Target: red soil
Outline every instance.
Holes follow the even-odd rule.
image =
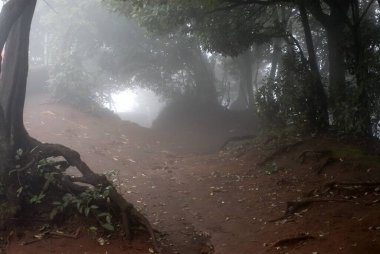
[[[361,182],[380,181],[380,169],[345,158],[326,167],[319,175],[311,167],[316,164],[312,161],[301,163],[298,157],[304,150],[322,150],[342,145],[335,140],[326,138],[312,139],[274,158],[278,171],[269,174],[268,170],[254,166],[266,153],[256,149],[245,152],[243,156],[237,157],[227,153],[218,152],[218,147],[230,136],[246,135],[249,131],[240,127],[235,129],[220,123],[208,126],[193,126],[189,129],[166,132],[143,128],[128,122],[123,122],[115,118],[100,118],[88,115],[66,106],[57,104],[46,104],[43,99],[35,97],[27,102],[25,116],[26,125],[31,135],[45,142],[61,143],[79,151],[86,162],[98,173],[115,170],[118,187],[125,197],[144,212],[156,229],[166,234],[163,241],[164,253],[196,254],[200,253],[235,254],[266,253],[342,253],[350,254],[369,253],[380,253],[380,204],[368,204],[379,199],[380,190],[361,195],[345,197],[353,202],[315,203],[290,220],[273,223],[267,221],[283,215],[287,201],[293,201],[331,181]],[[52,238],[24,246],[19,244],[38,232],[32,229],[12,238],[6,253],[149,253],[149,241],[142,236],[130,243],[117,239],[110,240],[110,245],[100,246],[86,228],[82,228],[80,239]],[[294,237],[302,234],[307,234],[315,238],[278,247],[272,246],[280,240]],[[65,229],[70,232],[79,226],[69,222]]]

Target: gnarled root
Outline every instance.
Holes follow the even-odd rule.
[[[105,176],[94,173],[85,162],[81,160],[79,153],[63,145],[57,144],[42,143],[34,140],[34,147],[31,151],[32,160],[37,161],[48,158],[64,157],[64,161],[53,162],[54,166],[59,166],[58,170],[62,172],[69,167],[76,167],[82,176],[78,177],[73,177],[62,174],[60,181],[61,185],[70,192],[78,194],[81,193],[88,188],[82,184],[94,186],[94,187],[98,186],[105,187],[112,186],[112,184]],[[160,253],[159,245],[152,227],[148,219],[142,214],[129,202],[122,197],[114,188],[109,188],[109,198],[114,209],[119,213],[125,234],[127,239],[132,239],[133,237],[132,226],[142,226],[147,230],[151,237],[153,246],[156,252]]]

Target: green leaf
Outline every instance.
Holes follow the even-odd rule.
[[[89,215],[90,209],[91,208],[87,207],[85,209],[85,216],[87,217]]]
[[[107,212],[104,212],[102,213],[97,214],[98,219],[99,218],[109,216],[111,215]]]
[[[23,186],[22,186],[18,188],[16,192],[17,192],[17,196],[18,198],[21,194],[23,190]]]
[[[114,231],[114,226],[112,224],[106,223],[105,224],[101,224],[101,226],[107,230],[112,231]]]
[[[49,216],[50,220],[53,220],[58,213],[58,209],[54,208],[56,209],[54,209],[51,211]]]

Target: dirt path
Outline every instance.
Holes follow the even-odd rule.
[[[267,170],[256,168],[258,154],[251,152],[240,158],[217,152],[217,148],[230,136],[247,135],[246,130],[225,130],[196,134],[180,135],[180,133],[162,134],[130,123],[108,118],[96,118],[62,105],[48,104],[41,98],[36,97],[27,103],[25,115],[26,125],[32,136],[46,142],[62,143],[79,151],[86,162],[97,172],[114,171],[116,182],[123,194],[146,214],[157,229],[167,234],[163,243],[165,253],[202,254],[212,253],[229,254],[272,253],[380,253],[380,205],[367,205],[378,198],[379,190],[363,198],[369,202],[316,203],[300,212],[294,219],[272,223],[267,221],[282,215],[287,201],[294,200],[332,180],[380,180],[379,168],[356,167],[351,164],[336,163],[323,174],[317,174],[311,169],[309,164],[300,164],[297,157],[302,150],[326,146],[323,142],[312,142],[279,159],[278,166],[282,169],[271,173]],[[124,253],[125,243],[113,242],[107,247],[101,247],[86,238],[82,241],[74,240],[69,245],[61,239],[42,242],[20,252],[16,240],[11,245],[9,253],[82,253]],[[302,234],[312,236],[304,241],[274,247],[273,244],[282,239],[291,238]],[[136,243],[132,249],[137,253],[149,253],[147,245]],[[83,246],[73,250],[68,246]]]

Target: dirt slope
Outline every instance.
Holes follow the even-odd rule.
[[[237,254],[264,253],[380,253],[380,221],[379,188],[355,186],[343,190],[337,186],[324,192],[324,184],[331,182],[380,182],[380,173],[376,156],[362,156],[345,144],[330,138],[310,139],[274,155],[272,159],[261,166],[257,165],[277,149],[260,149],[238,143],[229,149],[219,153],[217,149],[228,137],[251,134],[242,128],[224,128],[222,123],[218,123],[220,130],[204,133],[194,133],[195,127],[185,130],[188,135],[182,135],[181,131],[166,133],[143,128],[114,118],[99,118],[87,115],[67,106],[55,104],[46,104],[46,98],[35,97],[26,104],[25,120],[28,129],[33,136],[43,141],[61,143],[78,150],[86,162],[97,172],[115,171],[117,184],[125,197],[142,209],[157,229],[166,234],[163,241],[164,253],[196,254],[200,253]],[[7,253],[149,253],[149,246],[143,238],[134,243],[132,247],[118,240],[112,241],[110,245],[100,246],[84,232],[79,240],[51,239],[21,247],[19,243],[26,239],[13,237]],[[330,199],[334,202],[319,201],[302,206],[288,217],[274,222],[269,221],[282,216],[286,208],[286,201]],[[333,154],[317,154],[326,150],[333,150]],[[306,151],[312,151],[301,159],[299,155]],[[331,162],[324,164],[330,158]]]

